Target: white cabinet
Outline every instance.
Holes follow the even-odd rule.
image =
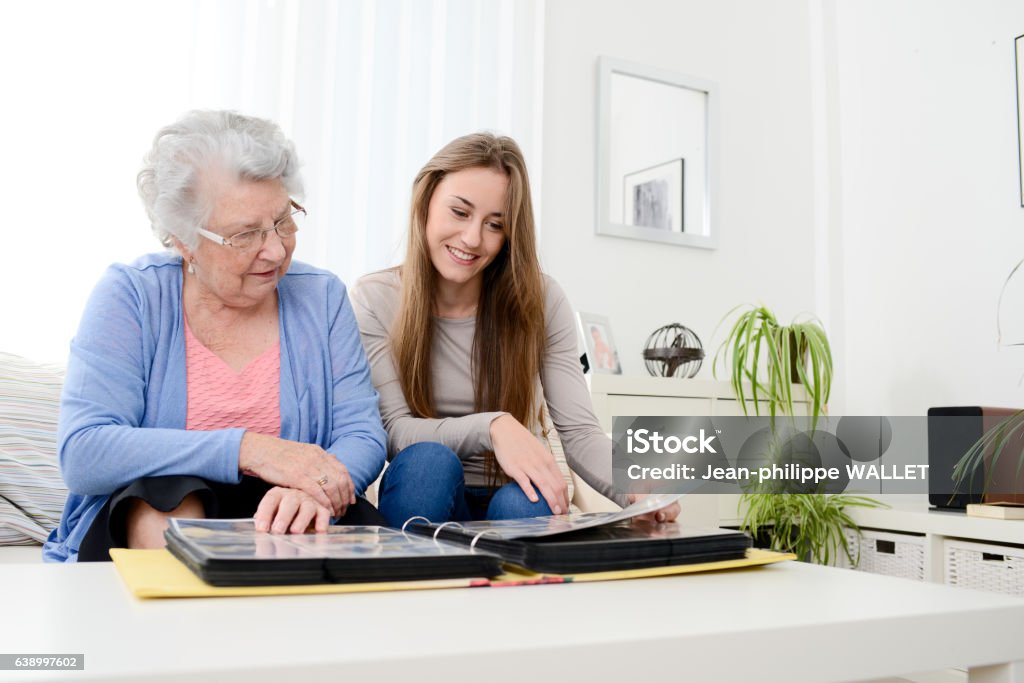
[[[924,580],[942,583],[949,572],[950,540],[963,539],[989,546],[985,562],[1004,562],[1003,571],[1018,571],[1015,564],[1024,564],[1024,550],[1012,546],[1024,546],[1024,521],[971,518],[962,513],[930,510],[925,495],[885,495],[876,497],[893,506],[889,509],[852,509],[851,514],[860,526],[880,532],[871,535],[869,542],[887,542],[887,534],[908,534],[907,542],[924,543]],[[635,376],[593,375],[588,378],[595,411],[602,428],[611,433],[613,416],[654,415],[709,416],[733,416],[744,414],[729,383],[724,381]],[[684,497],[680,519],[689,524],[717,526],[738,524],[741,518],[736,495],[695,495]],[[796,414],[807,415],[807,396],[802,387],[793,387]],[[999,544],[1008,544],[1007,553],[1000,553]],[[748,403],[748,413],[754,414],[753,405]]]
[[[602,428],[611,432],[613,416],[669,415],[692,416],[736,416],[744,414],[729,382],[713,380],[611,375],[590,375],[588,379],[595,411]],[[793,394],[795,412],[800,415],[807,414],[807,399],[802,387],[794,387]],[[754,415],[753,402],[748,401],[748,411]]]
[[[997,571],[1009,573],[1024,572],[1021,557],[1024,553],[1024,520],[1003,520],[969,517],[965,513],[929,509],[926,496],[877,497],[893,506],[888,509],[856,509],[851,512],[852,517],[861,527],[899,533],[924,534],[924,580],[939,583],[946,582],[980,588],[987,588],[982,584],[971,586],[970,577],[987,573],[973,570],[962,563],[974,561],[1000,567]],[[954,575],[952,579],[947,578],[952,567]]]
[[[595,374],[588,377],[595,413],[602,428],[611,433],[613,416],[738,416],[744,414],[729,382],[716,380],[612,375]],[[681,519],[690,524],[713,526],[738,523],[737,506],[739,495],[694,494],[683,499]],[[808,404],[803,387],[793,387],[794,408],[797,415],[806,415]],[[748,413],[754,414],[753,402],[748,401]],[[588,500],[592,491],[581,494]],[[588,509],[599,509],[588,504]]]

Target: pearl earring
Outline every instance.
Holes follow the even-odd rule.
[[[194,259],[190,259],[188,263],[187,270],[188,274],[193,274],[195,273],[194,264]]]

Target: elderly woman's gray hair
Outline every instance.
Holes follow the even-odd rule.
[[[173,247],[172,236],[192,250],[197,246],[199,236],[195,229],[203,227],[212,209],[203,202],[204,195],[198,186],[208,172],[228,173],[240,180],[280,180],[291,197],[302,199],[302,185],[294,146],[274,122],[229,111],[193,111],[158,132],[137,179],[137,184],[154,232],[165,247]]]

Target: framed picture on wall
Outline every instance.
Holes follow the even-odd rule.
[[[578,312],[577,317],[580,333],[584,343],[586,360],[592,372],[602,374],[622,374],[621,366],[610,323],[607,317],[590,313]]]
[[[1021,207],[1024,207],[1024,34],[1015,38],[1016,88],[1017,99],[1018,129],[1019,174]]]
[[[671,161],[624,175],[624,217],[626,225],[651,228],[673,233],[683,233],[685,229],[683,212],[684,204],[684,159],[680,158]]]

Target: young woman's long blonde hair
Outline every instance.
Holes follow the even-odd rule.
[[[505,242],[498,256],[485,268],[478,306],[472,356],[476,412],[506,411],[529,428],[540,420],[535,403],[535,383],[540,367],[545,337],[543,281],[536,250],[534,219],[526,164],[519,148],[513,139],[484,132],[456,138],[434,155],[414,180],[407,253],[401,272],[401,305],[392,334],[392,350],[406,401],[416,417],[435,417],[431,356],[436,308],[437,274],[431,260],[425,234],[429,203],[436,187],[446,174],[472,168],[489,168],[505,174],[509,180],[504,211]],[[486,454],[488,470],[493,471],[493,454]]]

